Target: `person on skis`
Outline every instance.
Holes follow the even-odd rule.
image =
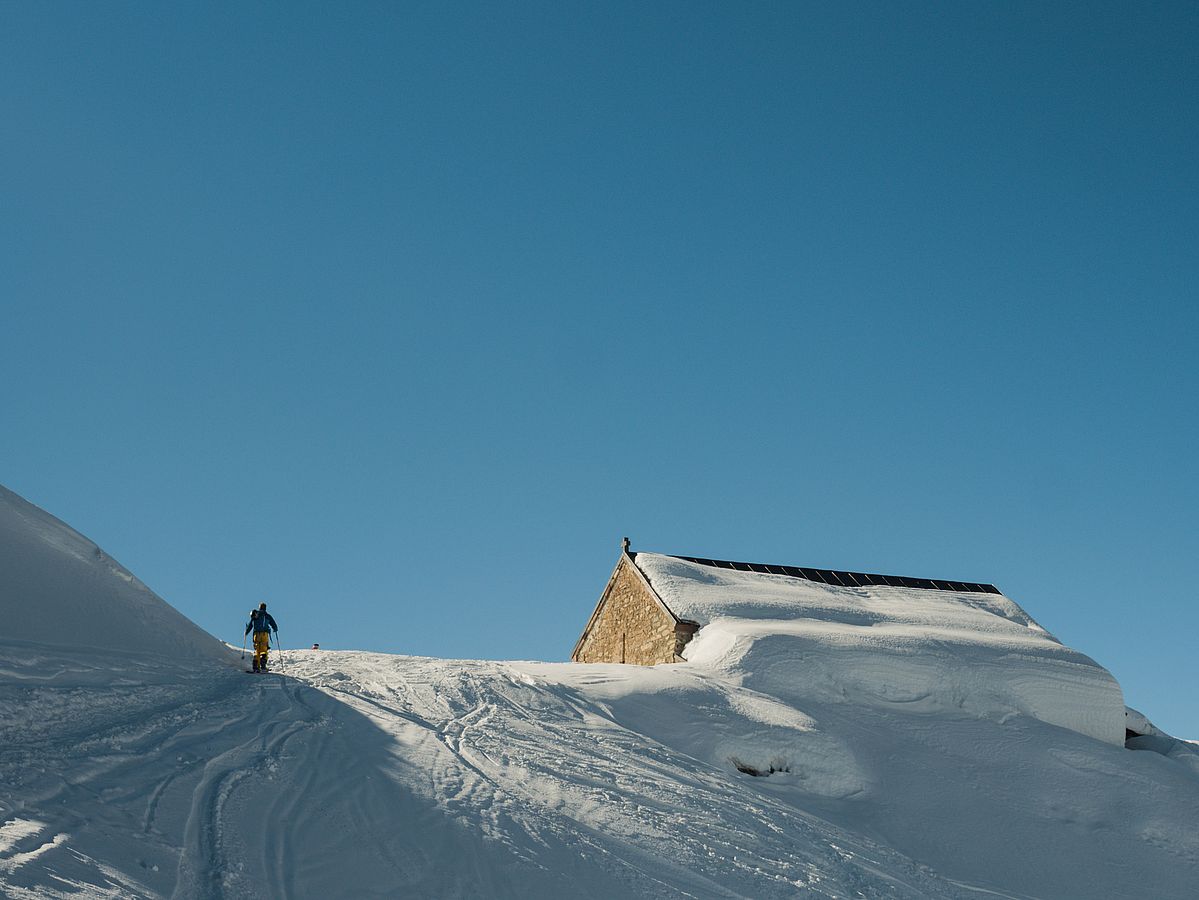
[[[254,649],[253,664],[253,672],[267,672],[267,660],[270,643],[270,634],[273,630],[278,644],[277,625],[274,619],[266,610],[266,603],[262,602],[257,610],[251,611],[250,620],[246,625],[245,632],[248,636],[253,630],[253,645]]]

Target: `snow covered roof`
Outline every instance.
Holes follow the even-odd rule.
[[[794,567],[742,563],[639,552],[633,558],[657,594],[677,618],[704,625],[721,616],[754,619],[821,619],[859,625],[902,624],[960,628],[971,631],[1031,631],[1048,634],[1022,609],[992,585],[899,577]]]

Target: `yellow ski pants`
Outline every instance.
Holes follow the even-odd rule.
[[[254,653],[256,661],[260,667],[265,667],[267,663],[267,658],[270,644],[269,639],[269,631],[254,632],[253,639]]]

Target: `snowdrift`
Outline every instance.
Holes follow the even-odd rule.
[[[1126,711],[1129,736],[1124,745],[1130,750],[1147,751],[1157,753],[1186,767],[1199,777],[1199,742],[1178,739],[1157,728],[1144,714],[1130,707]]]
[[[663,555],[638,552],[636,563],[674,614],[704,626],[685,653],[689,661],[736,675],[744,686],[795,702],[815,699],[856,704],[905,705],[911,712],[961,712],[1001,721],[1024,714],[1122,747],[1126,721],[1122,692],[1114,677],[1094,660],[1061,644],[1013,601],[1001,594],[952,592],[888,587],[839,587],[783,576],[718,569]]]

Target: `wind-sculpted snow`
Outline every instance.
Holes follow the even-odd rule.
[[[1128,729],[1135,735],[1125,742],[1128,749],[1154,752],[1173,760],[1189,769],[1199,778],[1199,742],[1178,739],[1160,730],[1138,710],[1127,708]]]
[[[637,553],[636,562],[674,613],[705,625],[686,652],[687,659],[746,678],[745,685],[792,700],[812,697],[854,703],[907,704],[912,711],[961,711],[1002,721],[1013,715],[1028,715],[1119,746],[1124,743],[1125,719],[1122,691],[1109,672],[1086,656],[1061,644],[1014,602],[1003,595],[882,587],[837,587],[784,576],[724,570],[652,553]]]

